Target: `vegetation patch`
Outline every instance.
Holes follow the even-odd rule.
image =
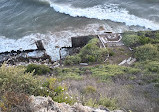
[[[37,77],[33,76],[33,73],[25,73],[26,69],[22,67],[12,67],[14,66],[6,67],[4,63],[0,68],[0,100],[1,100],[0,104],[0,108],[7,112],[10,111],[14,110],[15,111],[21,111],[20,109],[24,108],[27,111],[29,111],[29,109],[30,108],[26,107],[29,102],[30,101],[26,98],[30,95],[41,96],[48,96],[52,97],[53,100],[57,102],[65,102],[71,104],[73,104],[75,101],[72,97],[67,94],[66,95],[67,87],[64,85],[60,84],[56,78],[49,78],[46,80],[45,81],[41,80]],[[26,103],[20,102],[21,101],[26,101]]]
[[[140,43],[140,37],[137,35],[132,34],[128,35],[129,34],[124,34],[123,37],[122,41],[123,41],[126,46],[132,46]]]
[[[100,66],[96,66],[89,69],[91,70],[93,76],[94,76],[103,81],[105,81],[109,80],[113,77],[119,76],[120,74],[120,76],[128,74],[136,74],[140,72],[140,70],[138,69],[133,68],[129,67],[120,66],[116,65],[98,65]]]
[[[34,94],[37,89],[39,89],[39,81],[32,76],[34,74],[30,73],[24,73],[25,71],[26,70],[21,68],[15,67],[7,67],[3,64],[0,68],[0,92],[2,96],[4,92],[10,91],[23,93],[30,94]]]
[[[53,100],[60,103],[64,102],[69,104],[73,104],[75,103],[75,99],[73,99],[70,95],[66,94],[67,88],[67,86],[65,85],[61,85],[63,84],[58,83],[58,79],[54,78],[50,78],[48,79],[44,82],[42,86],[44,88],[42,88],[43,90],[47,89],[47,93],[44,94],[44,95],[52,97]]]
[[[66,65],[70,65],[79,64],[81,61],[81,57],[78,55],[75,55],[71,56],[67,56],[65,59],[64,64]]]
[[[150,43],[154,43],[152,44],[157,43],[159,43],[159,31],[146,31],[132,32],[128,31],[130,32],[127,32],[123,33],[122,37],[123,36],[122,42],[123,41],[125,45],[131,47],[135,47],[141,45],[147,44]]]
[[[53,74],[57,77],[64,80],[65,79],[70,79],[81,80],[82,78],[82,76],[81,76],[84,72],[79,70],[79,68],[57,68],[53,69]]]
[[[51,72],[50,68],[48,66],[44,65],[30,64],[26,67],[26,71],[28,74],[28,72],[32,73],[30,72],[34,72],[34,75],[41,75],[46,74]]]
[[[83,91],[83,93],[87,94],[88,93],[96,93],[96,91],[97,91],[95,87],[91,86],[86,86]]]
[[[97,62],[101,62],[105,60],[108,53],[108,50],[104,48],[99,48],[98,44],[99,42],[100,41],[96,38],[95,38],[91,40],[90,40],[87,45],[86,45],[81,49],[79,54],[71,56],[66,57],[65,61],[64,62],[65,65],[70,65],[79,64],[80,62],[87,63]]]
[[[96,38],[91,40],[90,40],[87,45],[82,48],[80,52],[80,56],[82,60],[82,62],[100,62],[104,61],[108,52],[108,50],[104,48],[99,48],[98,44],[99,40]]]
[[[138,62],[134,64],[134,67],[139,68],[140,68],[143,74],[142,78],[145,82],[152,83],[152,82],[155,83],[159,83],[159,61],[154,61],[146,60],[148,61]]]
[[[86,101],[84,105],[92,107],[98,107],[102,106],[107,108],[111,110],[113,110],[118,109],[117,102],[115,99],[106,98],[105,96],[105,98],[101,97],[98,99],[99,100],[91,98]]]
[[[152,44],[145,44],[145,45],[137,47],[135,51],[135,56],[139,61],[154,60],[158,60],[159,54],[158,48],[154,45]]]
[[[144,111],[143,109],[150,109],[158,108],[158,104],[152,100],[159,98],[157,94],[158,89],[159,85],[159,44],[157,44],[159,37],[159,33],[157,32],[153,33],[149,32],[130,32],[124,34],[123,39],[125,45],[132,47],[138,46],[134,51],[134,55],[137,61],[134,65],[129,67],[110,64],[97,64],[104,61],[108,53],[113,57],[114,56],[119,57],[119,55],[123,55],[124,53],[130,57],[124,47],[120,47],[117,49],[103,49],[99,48],[98,43],[98,39],[93,39],[86,45],[81,49],[80,53],[72,56],[68,56],[65,60],[64,65],[71,65],[78,64],[82,62],[91,63],[96,62],[96,65],[84,66],[76,66],[76,68],[71,66],[50,69],[48,66],[42,65],[31,64],[26,67],[14,67],[12,66],[6,67],[4,63],[0,68],[0,106],[1,110],[6,112],[13,111],[31,111],[28,105],[29,105],[30,101],[28,99],[29,95],[49,96],[55,101],[60,103],[63,102],[70,104],[74,104],[75,102],[79,102],[85,105],[93,107],[102,107],[107,108],[111,110],[118,109],[118,105],[123,106],[126,110],[130,109],[134,111]],[[40,75],[45,75],[49,73],[50,73],[54,76],[50,77],[46,76],[44,80],[40,78],[45,76],[37,76]],[[151,96],[146,95],[143,93],[148,93],[152,95]],[[123,91],[124,86],[127,88]],[[123,59],[127,59],[126,55]],[[75,92],[70,91],[74,89]],[[136,109],[137,106],[140,109]]]

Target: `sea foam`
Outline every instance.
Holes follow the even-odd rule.
[[[52,60],[55,61],[60,59],[59,51],[61,47],[71,47],[72,45],[71,41],[71,37],[87,35],[94,34],[94,35],[100,33],[100,32],[96,30],[102,25],[96,24],[91,24],[86,26],[85,27],[85,28],[80,29],[76,29],[72,28],[69,30],[62,31],[58,32],[49,32],[45,34],[37,33],[36,34],[32,34],[28,35],[16,40],[14,39],[10,39],[3,36],[0,36],[0,52],[3,52],[15,50],[22,50],[37,49],[35,42],[38,40],[42,40],[45,50],[46,48],[46,52],[50,57],[51,55]],[[60,52],[65,55],[67,53],[63,50]],[[105,27],[107,26],[102,26],[106,29],[109,29]]]
[[[58,4],[47,0],[48,3],[49,1],[50,7],[51,7],[57,12],[69,15],[73,17],[80,17],[93,18],[101,20],[111,20],[111,21],[124,23],[129,26],[139,26],[144,27],[148,29],[157,30],[159,29],[159,23],[156,23],[147,19],[141,18],[134,15],[129,14],[129,13],[126,9],[122,8],[120,8],[118,4],[110,4],[98,5],[93,7],[85,8],[76,8],[68,4]]]
[[[25,36],[20,39],[15,40],[13,39],[9,39],[1,36],[0,39],[0,52],[4,52],[14,50],[22,50],[37,49],[35,42],[38,40],[42,40],[45,50],[46,48],[46,53],[50,56],[53,61],[59,60],[60,56],[59,55],[59,50],[60,48],[65,46],[66,47],[72,46],[71,45],[71,44],[69,36],[65,35],[64,33],[59,34],[59,37],[58,37],[54,34],[43,34],[37,33],[39,34],[30,34],[32,35]],[[57,45],[59,48],[56,48]],[[60,38],[61,37],[63,38]]]

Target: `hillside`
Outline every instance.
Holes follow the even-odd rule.
[[[84,108],[84,110],[79,110],[75,112],[120,112],[120,110],[124,112],[158,112],[159,108],[159,39],[159,31],[142,31],[138,32],[126,32],[121,35],[122,39],[119,44],[105,43],[105,47],[101,47],[101,41],[96,37],[92,39],[83,47],[73,54],[60,61],[60,66],[56,67],[51,67],[46,65],[40,64],[31,64],[24,66],[10,66],[5,62],[0,68],[0,100],[1,98],[0,107],[1,111],[8,112],[34,112],[30,104],[37,98],[32,96],[34,100],[30,100],[31,95],[38,96],[42,96],[38,98],[47,100],[47,96],[54,101],[60,103],[68,103],[66,104],[62,104],[52,103],[58,105],[62,105],[69,108],[77,108],[80,104],[80,108]],[[59,111],[55,109],[56,110],[50,110],[47,112],[65,112],[63,111]],[[38,110],[34,111],[37,112],[40,111],[41,104]],[[62,109],[64,107],[57,107]],[[90,110],[87,111],[88,107]],[[71,107],[68,105],[73,105]],[[69,111],[65,111],[66,112],[71,112]],[[78,106],[75,104],[79,104]],[[96,110],[98,109],[102,111]]]

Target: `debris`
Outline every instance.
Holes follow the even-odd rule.
[[[80,65],[84,66],[88,66],[88,63],[80,63]]]

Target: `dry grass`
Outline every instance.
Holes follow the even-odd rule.
[[[110,49],[114,54],[114,55],[109,57],[109,63],[112,64],[118,64],[124,60],[130,58],[128,57],[132,57],[132,51],[130,51],[128,47],[124,46],[113,46],[115,47],[110,47]]]
[[[68,93],[68,94],[75,95],[78,101],[84,104],[89,100],[92,98],[93,99],[99,100],[102,96],[102,98],[115,99],[117,102],[117,106],[121,108],[122,109],[129,111],[130,110],[133,112],[158,112],[159,108],[159,102],[156,100],[157,101],[153,100],[159,98],[159,95],[157,95],[156,90],[153,85],[138,85],[135,83],[127,84],[129,83],[124,84],[119,81],[115,83],[113,82],[100,82],[90,76],[84,76],[86,77],[82,80],[66,80],[62,82],[65,83],[69,86]],[[91,93],[83,93],[83,90],[89,86],[93,87],[97,90],[93,92]],[[123,82],[123,80],[120,81]],[[92,105],[95,106],[97,105]],[[99,106],[98,104],[97,106]],[[155,96],[156,95],[158,96]]]
[[[10,92],[6,92],[3,96],[1,101],[0,103],[0,107],[3,112],[32,112],[32,110],[30,108],[30,102],[29,98],[26,94],[20,93]]]

